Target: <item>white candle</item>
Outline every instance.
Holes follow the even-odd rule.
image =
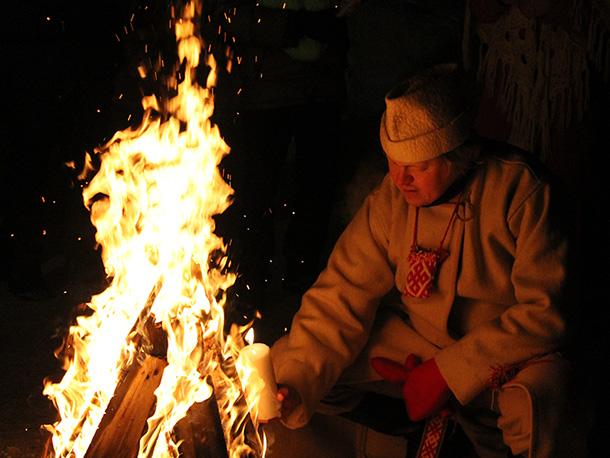
[[[276,397],[277,387],[270,356],[270,350],[268,346],[262,343],[254,343],[243,348],[240,353],[238,361],[238,367],[246,398],[249,406],[253,411],[253,417],[258,421],[267,421],[280,416],[280,403]]]

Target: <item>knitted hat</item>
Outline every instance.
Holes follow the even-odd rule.
[[[474,119],[474,101],[476,97],[471,85],[467,84],[465,73],[458,69],[457,64],[447,63],[434,66],[408,79],[390,91],[385,97],[386,110],[382,117],[380,131],[381,144],[388,158],[400,164],[410,164],[431,159],[454,149],[464,142],[470,135]]]

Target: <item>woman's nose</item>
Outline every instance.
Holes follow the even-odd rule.
[[[409,171],[407,167],[400,167],[397,178],[400,183],[400,184],[404,184],[408,185],[409,183],[410,185],[413,180],[413,176]]]

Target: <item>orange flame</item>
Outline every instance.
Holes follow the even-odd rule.
[[[175,83],[177,95],[161,107],[154,96],[143,99],[144,121],[138,129],[119,132],[100,150],[100,169],[83,193],[85,203],[91,210],[91,219],[97,230],[95,239],[103,248],[102,257],[107,274],[112,281],[106,290],[92,298],[88,304],[93,314],[79,317],[69,336],[73,354],[65,367],[66,372],[60,383],[48,383],[43,392],[56,404],[61,420],[47,427],[53,434],[53,449],[56,456],[84,456],[124,370],[138,355],[135,336],[142,331],[142,318],[154,316],[167,335],[167,365],[156,393],[156,412],[149,418],[147,433],[140,440],[139,457],[177,456],[177,444],[172,443],[170,432],[192,404],[209,398],[213,390],[212,375],[220,360],[236,360],[243,343],[240,335],[227,339],[223,336],[223,292],[234,283],[234,275],[226,273],[225,245],[215,234],[213,216],[222,212],[229,206],[232,191],[219,174],[218,165],[228,150],[216,127],[208,121],[213,111],[213,95],[210,89],[215,83],[214,63],[211,56],[206,63],[211,68],[206,88],[199,87],[194,80],[202,46],[195,23],[202,7],[200,0],[187,3],[180,19],[174,21],[180,62],[185,63],[183,81]],[[230,424],[244,421],[249,412],[236,409],[236,401],[243,395],[238,382],[223,374],[223,398],[218,400],[222,414]],[[227,440],[229,456],[241,456],[248,448],[243,438]],[[166,120],[153,116],[153,110],[169,114]],[[207,268],[212,256],[216,261],[216,268]]]

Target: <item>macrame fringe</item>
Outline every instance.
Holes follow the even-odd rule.
[[[471,16],[470,8],[466,8],[463,47],[464,64],[469,70],[474,66],[472,41],[477,34],[480,41],[478,48],[478,65],[476,72],[478,80],[495,91],[499,107],[505,111],[512,126],[508,142],[525,150],[538,155],[544,162],[552,157],[551,144],[551,131],[553,127],[563,130],[573,122],[581,120],[590,103],[589,68],[590,61],[606,81],[610,80],[610,7],[602,0],[593,1],[585,29],[582,0],[577,0],[573,4],[576,21],[576,36],[585,37],[578,41],[572,38],[572,33],[521,15],[517,5],[513,5],[497,23],[477,26]],[[505,40],[515,22],[510,21],[518,21],[519,27],[524,29],[525,35],[536,37],[534,50],[536,71],[532,72],[533,81],[526,84],[517,77],[516,70],[505,53],[501,40]],[[562,68],[561,79],[552,77],[557,68]],[[499,40],[495,46],[493,40]]]
[[[610,82],[610,4],[605,0],[592,1],[591,21],[588,28],[587,43],[587,47],[592,61],[595,63],[596,69],[602,76],[605,82]],[[582,19],[582,12],[580,18]]]

